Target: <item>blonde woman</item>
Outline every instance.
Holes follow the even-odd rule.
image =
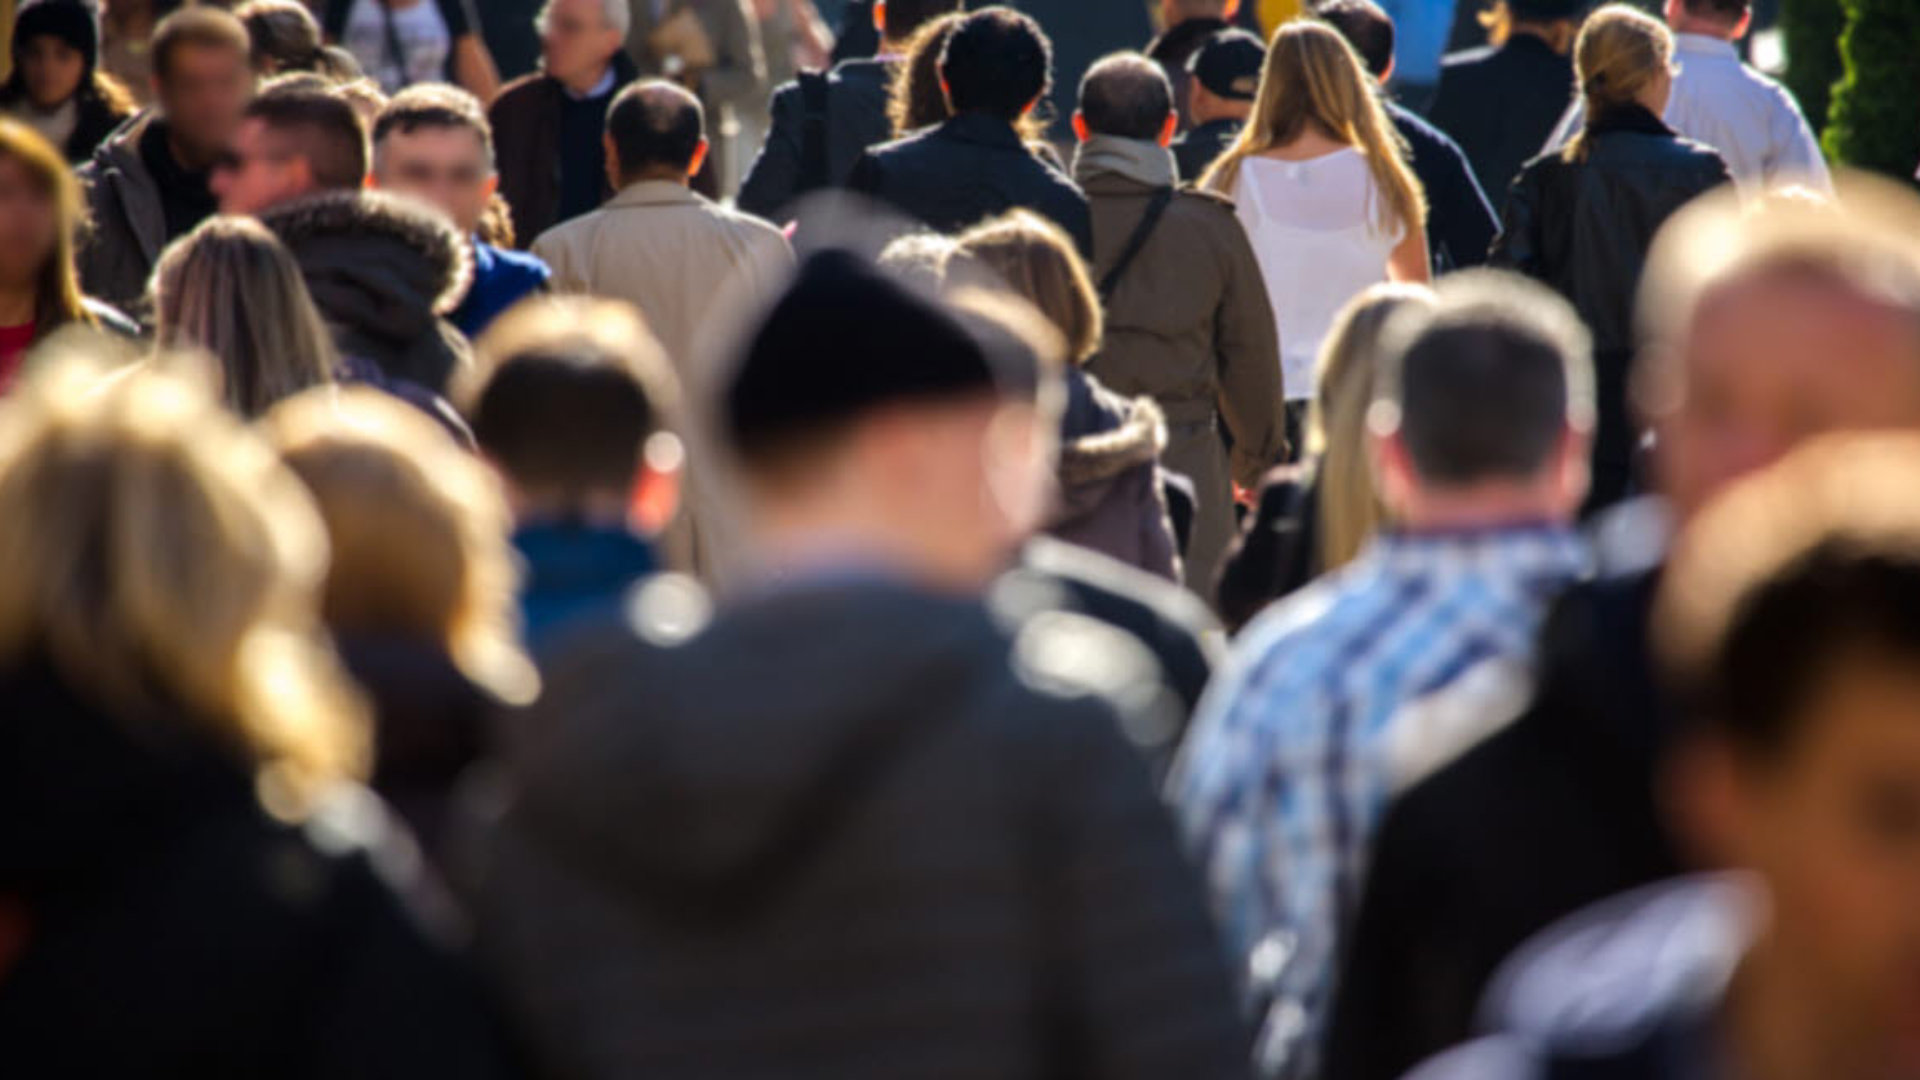
[[[316,500],[334,556],[323,590],[325,619],[350,670],[372,699],[375,715],[374,789],[393,802],[434,852],[439,850],[447,798],[457,775],[479,755],[484,718],[496,703],[524,704],[537,692],[537,677],[518,640],[517,576],[509,543],[510,518],[494,474],[418,411],[367,387],[312,391],[281,404],[263,422],[267,436]]]
[[[1407,161],[1408,148],[1387,118],[1361,61],[1339,32],[1318,21],[1299,21],[1285,25],[1272,37],[1254,110],[1237,140],[1204,175],[1201,185],[1234,198],[1262,270],[1282,345],[1282,365],[1290,421],[1297,425],[1315,392],[1314,364],[1336,314],[1355,294],[1380,281],[1426,282],[1430,278],[1424,192]]]
[[[330,333],[313,302],[297,263],[272,233],[252,218],[224,216],[211,218],[165,249],[156,268],[153,285],[158,345],[165,350],[202,350],[217,361],[224,399],[241,417],[258,417],[277,402],[310,387],[331,382],[340,364]]]
[[[1219,611],[1229,627],[1238,630],[1272,602],[1350,563],[1383,524],[1383,510],[1375,488],[1367,414],[1372,403],[1379,334],[1393,314],[1410,305],[1432,306],[1434,293],[1423,285],[1384,283],[1368,287],[1339,313],[1318,361],[1318,384],[1305,435],[1306,466],[1276,468],[1263,485],[1256,510],[1222,568],[1217,593]]]
[[[1627,375],[1633,347],[1632,314],[1641,271],[1651,242],[1662,223],[1689,200],[1731,179],[1723,161],[1712,149],[1680,138],[1660,120],[1672,88],[1674,40],[1666,25],[1627,5],[1613,4],[1594,12],[1580,32],[1573,51],[1587,126],[1560,152],[1529,162],[1515,183],[1490,258],[1493,265],[1515,269],[1549,285],[1567,297],[1593,332],[1599,423],[1594,449],[1590,511],[1614,503],[1630,493],[1637,434],[1627,405]]]
[[[72,357],[30,379],[0,410],[0,520],[31,526],[0,529],[0,933],[6,995],[0,1029],[9,1062],[51,1062],[77,1076],[441,1075],[502,1076],[502,1059],[476,993],[393,890],[418,877],[376,803],[350,782],[365,770],[366,738],[361,707],[324,642],[317,603],[328,550],[320,520],[294,477],[197,384],[139,367],[105,383],[91,379],[84,358]]]
[[[958,239],[955,253],[1040,311],[1059,330],[1068,346],[1067,392],[1058,469],[1059,502],[1046,531],[1057,538],[1096,551],[1169,580],[1180,581],[1180,563],[1164,497],[1158,461],[1167,439],[1161,412],[1149,397],[1129,400],[1105,388],[1082,367],[1100,348],[1103,331],[1102,308],[1085,266],[1064,231],[1030,211],[1018,210],[969,230]]]

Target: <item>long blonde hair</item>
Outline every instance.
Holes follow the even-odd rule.
[[[1066,342],[1071,362],[1082,365],[1098,351],[1103,337],[1102,306],[1085,266],[1072,242],[1058,226],[1026,209],[1017,210],[975,226],[957,238],[955,252],[994,274],[997,281],[1034,306],[1053,323]]]
[[[165,349],[200,349],[215,357],[224,376],[224,396],[229,406],[244,417],[257,417],[278,401],[310,387],[331,382],[339,361],[331,336],[310,295],[296,261],[276,237],[252,218],[225,216],[211,218],[169,246],[160,257],[153,279],[158,344]]]
[[[510,516],[498,480],[475,458],[463,451],[425,414],[377,390],[350,386],[310,391],[280,404],[263,421],[269,438],[316,499],[334,553],[323,605],[327,623],[338,633],[396,634],[437,645],[471,681],[509,703],[525,703],[538,691],[538,679],[518,639],[517,573],[509,542]]]
[[[1604,113],[1634,102],[1640,93],[1670,69],[1676,42],[1666,24],[1626,4],[1613,3],[1594,11],[1582,28],[1574,45],[1575,70],[1589,128]],[[1587,130],[1573,136],[1564,150],[1564,160],[1571,162],[1585,161],[1591,146]]]
[[[1373,399],[1379,335],[1390,316],[1409,305],[1432,306],[1435,294],[1423,285],[1381,283],[1362,291],[1337,315],[1318,357],[1318,385],[1308,424],[1307,450],[1316,460],[1316,497],[1318,501],[1320,571],[1327,572],[1348,564],[1379,529],[1385,516],[1374,483],[1368,446],[1367,414]]]
[[[1274,35],[1266,59],[1254,108],[1238,138],[1203,175],[1200,186],[1231,195],[1244,160],[1290,143],[1313,128],[1348,144],[1366,156],[1379,196],[1376,223],[1382,231],[1425,228],[1427,210],[1424,190],[1409,166],[1409,146],[1390,123],[1371,79],[1351,45],[1334,28],[1315,20],[1297,20],[1282,26]]]
[[[133,367],[101,381],[83,356],[43,366],[0,411],[0,519],[13,525],[0,531],[0,664],[42,657],[72,689],[128,723],[183,719],[259,768],[263,790],[286,796],[275,809],[300,809],[336,781],[365,776],[369,748],[364,709],[325,642],[319,619],[319,588],[327,563],[327,539],[311,500],[271,451],[194,382],[154,368]]]
[[[16,161],[27,174],[28,181],[52,202],[56,222],[54,246],[36,278],[35,335],[38,340],[67,324],[98,325],[85,303],[76,268],[77,243],[86,222],[86,210],[75,175],[58,149],[32,128],[16,120],[0,117],[0,161]]]

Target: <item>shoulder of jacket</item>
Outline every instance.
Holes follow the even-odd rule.
[[[1234,199],[1228,194],[1199,186],[1196,181],[1181,185],[1178,189],[1176,203],[1198,207],[1206,207],[1213,211],[1223,211],[1231,215],[1236,211],[1237,205]]]
[[[514,79],[501,87],[489,109],[490,113],[512,104],[516,104],[545,89],[548,78],[543,72],[533,72]]]
[[[1011,670],[1022,687],[1040,697],[1055,700],[1099,700],[1123,712],[1137,710],[1150,702],[1160,688],[1160,664],[1152,652],[1136,638],[1100,620],[1061,607],[1056,591],[1025,575],[1011,575],[998,581],[989,595],[988,605],[995,621],[1009,637]]]

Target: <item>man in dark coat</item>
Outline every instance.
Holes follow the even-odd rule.
[[[1171,144],[1181,181],[1194,185],[1238,137],[1253,109],[1267,50],[1257,36],[1236,28],[1215,34],[1188,58],[1186,102],[1182,116],[1188,127]]]
[[[1326,1075],[1333,1080],[1386,1080],[1474,1032],[1474,1002],[1503,958],[1530,935],[1584,905],[1674,872],[1682,865],[1656,806],[1656,779],[1675,726],[1648,649],[1648,613],[1658,580],[1656,552],[1611,559],[1618,569],[1564,595],[1544,634],[1540,683],[1530,707],[1503,729],[1399,796],[1382,826],[1341,981]],[[1681,211],[1656,244],[1641,294],[1641,318],[1648,340],[1637,378],[1661,391],[1655,416],[1662,492],[1678,520],[1686,521],[1724,486],[1823,431],[1920,427],[1920,207],[1907,192],[1862,192],[1844,213],[1829,207],[1785,206],[1745,215],[1730,189]],[[1600,529],[1602,553],[1619,548],[1618,516]]]
[[[1232,21],[1241,5],[1239,0],[1162,0],[1161,7],[1166,29],[1145,48],[1146,56],[1161,66],[1173,87],[1176,111],[1183,132],[1189,124],[1188,98],[1191,76],[1191,62],[1209,40],[1234,26]]]
[[[212,166],[224,152],[254,89],[246,27],[223,10],[195,6],[168,16],[155,30],[151,52],[158,106],[108,139],[78,174],[86,192],[91,229],[78,260],[84,291],[128,313],[141,312],[151,271],[165,246],[216,212],[216,200],[209,187]]]
[[[1446,56],[1430,119],[1462,147],[1483,189],[1501,201],[1523,165],[1540,152],[1573,99],[1574,75],[1569,55],[1580,16],[1588,6],[1587,0],[1508,0],[1513,25],[1505,42]]]
[[[798,197],[810,191],[844,185],[862,153],[893,137],[888,108],[892,82],[906,43],[923,24],[960,7],[960,0],[888,0],[878,5],[873,17],[886,26],[878,56],[841,61],[827,74],[806,74],[776,91],[771,103],[772,124],[766,142],[744,181],[736,202],[740,209],[777,221]]]
[[[1061,347],[1030,311],[987,295],[953,307],[917,297],[845,253],[816,255],[754,334],[720,403],[720,428],[740,463],[769,577],[700,630],[682,604],[643,587],[623,624],[577,638],[549,665],[544,701],[506,727],[504,802],[480,840],[479,937],[540,1065],[557,1075],[876,1077],[1060,1075],[1224,1077],[1244,1075],[1246,1054],[1227,973],[1195,879],[1128,735],[1145,716],[1123,707],[1152,663],[1137,644],[1100,624],[1055,612],[1008,633],[998,612],[1019,599],[980,596],[1043,509],[1050,413],[1036,396]]]
[[[954,233],[1018,206],[1030,209],[1058,223],[1085,255],[1092,252],[1092,234],[1086,198],[1070,180],[1042,161],[1024,144],[1013,123],[1045,95],[1051,68],[1051,43],[1037,22],[1001,6],[973,13],[952,33],[940,68],[955,115],[944,124],[868,151],[855,167],[848,187],[892,205],[939,232]]]
[[[1484,264],[1497,231],[1496,214],[1458,143],[1410,110],[1383,96],[1388,115],[1411,150],[1411,165],[1426,194],[1429,210],[1427,229],[1430,252],[1436,273]],[[1372,0],[1327,0],[1316,9],[1317,16],[1335,27],[1355,48],[1373,76],[1384,84],[1393,74],[1395,34],[1393,20]]]

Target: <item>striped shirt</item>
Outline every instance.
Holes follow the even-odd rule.
[[[1259,1053],[1263,1073],[1314,1076],[1336,968],[1339,927],[1354,909],[1367,846],[1392,795],[1518,714],[1528,699],[1536,638],[1549,603],[1587,567],[1586,544],[1568,527],[1537,526],[1462,533],[1379,537],[1352,565],[1268,611],[1247,630],[1202,706],[1169,790],[1208,878],[1218,916],[1252,999],[1264,1012]]]

